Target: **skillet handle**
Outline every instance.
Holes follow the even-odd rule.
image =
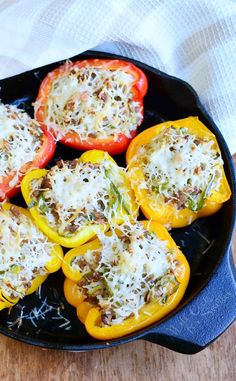
[[[188,354],[193,354],[202,350],[224,332],[228,327],[236,318],[236,270],[233,261],[231,249],[229,250],[222,260],[209,282],[201,292],[189,303],[172,317],[161,323],[149,331],[142,339],[161,345],[181,353]]]

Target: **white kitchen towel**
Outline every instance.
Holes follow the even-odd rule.
[[[101,44],[98,49],[102,48],[128,57],[137,59],[159,69],[183,79],[190,83],[198,93],[203,103],[221,130],[233,154],[236,150],[236,2],[231,0],[49,0],[0,0],[0,79],[61,59],[68,58],[81,52]]]

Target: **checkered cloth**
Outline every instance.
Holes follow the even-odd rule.
[[[0,0],[0,78],[7,77],[39,66],[75,55],[83,51],[99,45],[98,49],[103,49],[139,60],[185,80],[193,86],[200,96],[201,100],[221,130],[233,154],[236,150],[236,0],[4,0]]]

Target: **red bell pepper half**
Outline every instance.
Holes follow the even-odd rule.
[[[102,59],[90,59],[71,63],[67,62],[49,73],[42,82],[39,91],[38,96],[36,101],[35,114],[36,119],[45,127],[50,129],[54,135],[61,143],[76,149],[84,150],[95,149],[107,151],[110,154],[117,154],[123,152],[128,146],[133,137],[135,136],[137,127],[142,123],[143,117],[143,98],[146,94],[148,85],[146,77],[142,70],[141,70],[134,65],[132,63],[120,60]],[[114,136],[101,137],[97,136],[89,136],[81,139],[81,136],[75,131],[70,130],[62,135],[58,129],[52,129],[47,119],[48,117],[48,100],[54,84],[59,78],[74,72],[81,68],[91,68],[111,71],[120,70],[133,77],[133,81],[130,90],[132,94],[132,101],[135,101],[140,111],[140,117],[138,122],[136,128],[131,130],[128,136],[124,132],[118,133]]]

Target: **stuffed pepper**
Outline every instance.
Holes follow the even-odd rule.
[[[155,220],[170,227],[183,227],[189,225],[197,218],[210,215],[218,211],[221,207],[231,196],[231,191],[224,172],[221,154],[216,138],[195,116],[176,121],[162,123],[144,131],[133,140],[127,151],[128,174],[137,199],[146,218]]]
[[[178,304],[183,296],[188,284],[190,272],[188,262],[171,237],[165,227],[156,222],[143,221],[123,224],[118,230],[113,230],[98,237],[99,238],[77,248],[70,250],[65,256],[62,269],[66,277],[64,284],[64,291],[67,301],[77,309],[77,316],[84,324],[89,334],[97,339],[106,340],[117,338],[132,333],[157,321],[173,310]]]
[[[25,173],[26,173],[33,168],[41,168],[46,165],[53,155],[55,148],[55,140],[51,134],[47,131],[43,131],[39,124],[35,120],[30,118],[25,112],[11,105],[5,105],[0,102],[0,200],[3,200],[16,194],[20,188],[20,182]]]
[[[132,63],[119,60],[99,59],[91,59],[72,63],[68,62],[48,74],[41,84],[38,96],[35,105],[35,116],[38,121],[49,129],[61,143],[81,150],[95,149],[104,150],[112,154],[122,153],[127,147],[131,139],[135,136],[137,127],[143,122],[143,98],[147,90],[147,80],[145,74]]]
[[[30,214],[27,210],[11,204],[3,203],[0,206],[0,291],[0,310],[11,307],[17,303],[19,299],[36,291],[39,287],[46,279],[49,273],[57,271],[61,266],[63,254],[61,247],[48,239],[35,225]]]
[[[57,165],[48,170],[39,170],[33,171],[26,175],[22,183],[22,192],[29,209],[39,228],[53,240],[65,247],[74,247],[82,244],[93,237],[101,229],[107,229],[110,224],[118,224],[126,219],[135,218],[137,215],[138,207],[125,172],[122,168],[118,167],[114,160],[105,151],[92,150],[84,153],[79,159],[71,161],[59,161]]]

